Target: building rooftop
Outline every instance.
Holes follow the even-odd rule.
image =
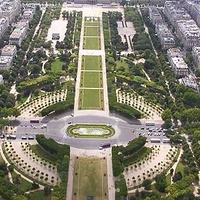
[[[10,56],[0,56],[0,64],[6,64],[12,61],[12,57]]]
[[[177,69],[188,69],[188,67],[186,63],[185,62],[182,57],[173,57],[171,58],[173,62],[176,66]]]
[[[179,28],[186,37],[192,39],[197,39],[199,38],[200,40],[200,28],[199,28],[194,20],[182,20],[178,21],[178,26]]]
[[[15,51],[16,53],[16,46],[14,45],[7,45],[3,47],[2,50],[2,56],[10,54],[10,55],[14,54]]]
[[[22,37],[21,36],[24,31],[25,27],[21,27],[23,28],[15,28],[10,36],[10,39],[18,38]]]

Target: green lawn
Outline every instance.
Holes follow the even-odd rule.
[[[38,145],[31,145],[30,147],[34,153],[40,157],[41,158],[45,160],[50,163],[55,164],[57,159],[51,155],[49,154],[45,151]]]
[[[82,110],[93,109],[102,110],[104,109],[103,94],[103,90],[99,89],[82,89],[80,90],[79,101],[79,109]]]
[[[179,172],[179,170],[182,174],[183,177],[184,175],[184,170],[186,166],[180,161],[179,162],[176,168],[175,173]]]
[[[45,195],[43,190],[39,190],[39,191],[32,192],[29,194],[30,198],[30,200],[51,200],[51,196],[45,196]]]
[[[99,20],[100,19],[95,20],[89,19],[90,20],[85,19],[84,25],[85,27],[88,26],[99,26],[100,25]]]
[[[169,173],[166,177],[167,186],[171,185],[171,174]]]
[[[122,71],[120,72],[129,72],[130,71],[128,63],[122,59],[121,60],[117,60],[116,63],[116,71],[118,72]]]
[[[103,73],[97,72],[90,72],[86,71],[88,72],[83,71],[82,73],[81,71],[81,78],[80,87],[95,88],[101,88],[103,87],[102,74]]]
[[[84,30],[84,36],[100,36],[100,28],[96,26],[94,27],[85,27]]]
[[[101,44],[100,37],[84,37],[84,40],[83,49],[93,50],[91,49],[96,50],[100,50],[101,48]]]
[[[92,159],[86,158],[76,158],[75,162],[73,188],[73,196],[72,200],[83,200],[87,199],[88,196],[93,196],[95,200],[108,200],[108,192],[107,177],[107,173],[106,160],[102,158],[90,158]]]
[[[82,63],[82,70],[100,70],[102,69],[101,56],[83,56]]]
[[[20,175],[16,174],[14,171],[10,174],[12,174],[13,182],[14,180],[15,185],[17,185],[20,190],[24,192],[25,192],[31,189],[32,188],[32,184],[26,180],[20,177]],[[16,182],[15,182],[17,178],[18,176],[19,183],[18,185]]]
[[[56,73],[64,71],[62,69],[62,67],[65,63],[61,61],[59,60],[61,59],[55,59],[54,63],[53,61],[51,65],[51,70]]]

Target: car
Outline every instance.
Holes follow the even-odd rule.
[[[29,141],[30,140],[34,140],[34,137],[32,136],[28,136]]]
[[[28,138],[26,136],[22,136],[21,138],[22,140],[26,140]]]
[[[71,122],[71,121],[67,123],[69,124],[73,123]]]
[[[5,138],[5,135],[3,133],[0,137],[1,138]]]

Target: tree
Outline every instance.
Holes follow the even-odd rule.
[[[165,187],[166,189],[167,185],[165,174],[161,173],[163,174],[160,174],[155,177],[155,181],[156,181],[155,185],[159,192],[165,192]]]
[[[150,190],[151,188],[151,180],[149,179],[147,179],[143,181],[142,185],[146,190]]]
[[[178,181],[182,179],[182,173],[180,171],[176,173],[173,177],[173,182],[174,182]]]
[[[45,186],[44,188],[44,192],[45,196],[49,196],[51,193],[52,192],[50,187],[49,186]]]

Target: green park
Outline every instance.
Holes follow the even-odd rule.
[[[88,56],[84,55],[83,57],[82,55],[82,70],[99,70],[103,67],[102,66],[101,56]]]
[[[81,74],[81,87],[92,88],[101,88],[103,87],[102,74],[103,73],[97,72],[90,72],[82,71]]]
[[[81,158],[77,157],[75,160],[74,176],[73,187],[73,200],[88,199],[103,200],[108,200],[108,193],[107,174],[107,168],[106,159],[104,158],[90,158],[92,159],[86,158]]]
[[[102,110],[104,109],[103,96],[103,89],[80,89],[79,100],[79,109],[82,110]]]

